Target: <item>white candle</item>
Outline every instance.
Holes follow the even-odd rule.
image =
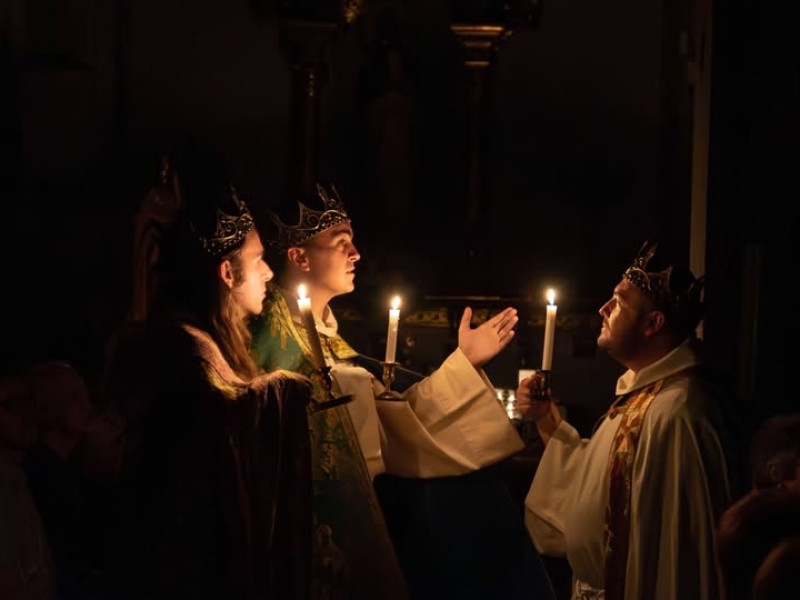
[[[555,297],[555,290],[549,289],[547,293],[549,304],[547,305],[542,363],[542,370],[551,371],[555,324],[556,320],[557,307],[554,303]]]
[[[389,313],[389,317],[385,358],[385,362],[390,363],[395,362],[396,353],[397,337],[398,333],[400,297],[399,296],[395,296],[392,301],[391,307]]]
[[[311,302],[310,298],[306,297],[306,286],[302,284],[298,288],[298,305],[301,315],[302,321],[307,333],[310,345],[314,367],[318,369],[325,366],[325,362],[318,333],[316,327],[311,307]]]

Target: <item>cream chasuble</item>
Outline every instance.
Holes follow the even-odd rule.
[[[461,475],[495,463],[523,449],[524,444],[497,399],[496,392],[484,372],[473,367],[460,349],[456,349],[434,373],[401,393],[402,401],[376,401],[377,396],[384,391],[383,385],[365,369],[335,356],[336,346],[326,341],[339,339],[337,322],[331,310],[326,308],[324,319],[315,323],[323,341],[323,351],[341,393],[353,395],[353,402],[347,405],[371,478],[385,471],[397,476],[425,478]],[[282,289],[295,323],[301,325],[296,299]]]
[[[730,501],[725,455],[716,429],[722,425],[712,399],[690,373],[697,362],[688,340],[657,362],[637,373],[628,371],[619,378],[616,391],[618,397],[627,396],[657,382],[661,382],[644,415],[630,476],[630,523],[624,587],[624,599],[708,599],[719,597],[714,560],[715,523]],[[622,417],[612,409],[589,440],[581,439],[576,429],[562,421],[548,443],[526,500],[526,525],[539,552],[568,558],[577,589],[583,590],[586,598],[605,598],[605,528],[609,498],[609,457]]]

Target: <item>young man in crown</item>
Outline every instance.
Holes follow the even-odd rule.
[[[522,382],[517,392],[518,407],[534,422],[546,447],[526,501],[526,523],[539,552],[567,557],[573,572],[573,599],[712,599],[720,595],[715,562],[715,530],[718,519],[730,501],[729,459],[722,447],[727,434],[718,392],[700,372],[695,331],[702,317],[701,283],[687,268],[670,264],[657,254],[658,244],[646,243],[613,291],[613,295],[599,310],[603,322],[597,344],[627,369],[616,385],[616,399],[589,439],[584,439],[560,416],[538,374]]]
[[[480,368],[510,343],[517,318],[515,309],[507,308],[475,329],[470,327],[470,308],[465,309],[459,329],[459,346],[430,377],[420,377],[411,387],[395,386],[401,393],[401,401],[378,399],[383,389],[379,375],[364,368],[370,365],[338,333],[337,322],[328,304],[332,298],[354,291],[355,268],[360,256],[353,242],[353,227],[340,199],[318,186],[321,211],[300,203],[299,219],[294,226],[272,214],[277,230],[274,242],[279,254],[277,284],[269,284],[264,312],[253,328],[254,348],[264,369],[282,367],[316,378],[308,334],[298,311],[298,285],[305,284],[326,362],[331,370],[335,393],[352,396],[351,403],[310,415],[317,542],[316,568],[312,574],[312,588],[322,597],[403,598],[409,593],[422,597],[458,593],[458,582],[472,581],[492,560],[475,567],[470,556],[458,565],[445,565],[444,558],[464,549],[456,538],[438,541],[436,528],[459,512],[458,498],[427,528],[428,538],[410,540],[411,521],[390,539],[372,481],[384,472],[405,478],[441,478],[476,472],[521,450],[524,445],[498,402],[493,387]],[[502,518],[514,519],[515,509],[502,503],[507,497],[490,500],[478,510],[507,512]],[[474,542],[480,537],[477,522],[486,522],[479,516],[456,525]],[[506,566],[494,581],[496,597],[504,597],[503,584],[513,580]],[[427,565],[402,560],[410,554],[426,558]],[[479,552],[501,554],[508,549],[483,547]],[[324,562],[335,546],[337,561]],[[405,571],[402,575],[394,550],[398,550]],[[496,530],[511,531],[507,523],[496,525]],[[320,386],[316,399],[325,401],[325,392]],[[467,506],[473,498],[460,496],[460,502]],[[471,589],[471,598],[488,592]],[[531,545],[529,559],[539,561]],[[524,540],[524,526],[519,518],[519,532]],[[422,576],[419,567],[430,569]]]

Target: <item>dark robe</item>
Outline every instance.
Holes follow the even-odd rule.
[[[156,322],[120,336],[110,367],[108,393],[128,422],[120,466],[119,499],[108,541],[110,565],[107,580],[109,598],[306,598],[309,576],[311,527],[308,425],[305,411],[310,392],[306,380],[283,371],[265,375],[245,384],[234,373],[209,335],[183,321]]]
[[[487,598],[511,600],[533,599],[542,600],[555,597],[548,575],[524,528],[519,509],[507,488],[501,465],[493,465],[461,476],[424,479],[404,478],[384,473],[375,478],[374,485],[392,540],[409,587],[411,597],[415,600],[434,600],[440,598],[458,598],[466,600],[478,600]],[[392,388],[401,392],[425,377],[420,373],[397,367]],[[376,359],[360,355],[351,360],[378,378],[382,377],[382,363]]]

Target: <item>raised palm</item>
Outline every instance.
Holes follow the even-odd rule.
[[[462,316],[458,333],[459,347],[473,366],[477,368],[481,367],[493,358],[509,344],[515,333],[513,328],[518,321],[517,310],[510,307],[504,310],[474,329],[470,325],[472,314],[471,307],[466,307]]]

